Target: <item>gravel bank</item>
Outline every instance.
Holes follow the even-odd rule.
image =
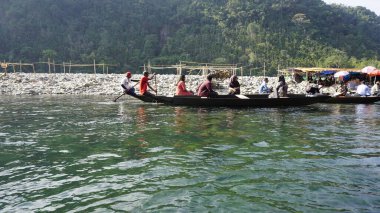
[[[0,95],[39,95],[50,94],[54,95],[59,94],[86,95],[117,95],[121,93],[120,80],[124,78],[124,74],[68,74],[14,73],[9,73],[5,76],[0,74]],[[158,95],[173,95],[175,91],[175,86],[179,76],[175,75],[157,75],[156,79],[158,91]],[[264,77],[251,77],[246,76],[238,78],[241,85],[241,93],[246,94],[257,93],[259,87],[262,82]],[[287,77],[287,82],[289,86],[288,93],[304,94],[308,82],[302,82],[298,84]],[[186,78],[187,89],[195,91],[198,85],[205,80],[205,76],[189,75]],[[228,79],[224,80],[215,80],[215,89],[221,94],[226,94],[228,86]],[[274,87],[277,81],[277,77],[269,77],[269,81],[268,85]],[[323,93],[334,93],[336,88],[323,88]],[[139,74],[132,75],[132,78],[138,80],[143,76]],[[151,80],[151,85],[155,88],[155,80]]]

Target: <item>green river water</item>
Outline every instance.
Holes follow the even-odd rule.
[[[296,108],[262,109],[197,108],[166,106],[141,102],[124,96],[116,103],[111,101],[113,97],[71,96],[0,96],[0,212],[224,212],[380,212],[380,104],[366,105],[337,105],[319,104]]]

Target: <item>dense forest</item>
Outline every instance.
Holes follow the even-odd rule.
[[[279,67],[303,66],[312,67],[363,67],[369,65],[380,67],[380,16],[362,7],[345,7],[341,5],[327,5],[321,0],[149,0],[1,0],[0,9],[0,61],[21,61],[29,62],[46,61],[48,57],[58,62],[92,63],[94,59],[100,62],[119,64],[120,71],[126,68],[134,70],[148,61],[154,64],[175,64],[181,60],[214,63],[233,63],[251,70],[265,66],[273,72]]]

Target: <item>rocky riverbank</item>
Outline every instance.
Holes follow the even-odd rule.
[[[0,76],[0,95],[40,95],[49,94],[53,95],[60,94],[85,95],[116,95],[121,93],[120,80],[124,78],[124,74],[58,74],[26,73],[7,73],[9,74]],[[173,95],[175,92],[175,86],[179,76],[175,75],[158,75],[151,82],[152,87],[157,87],[158,95]],[[241,93],[246,94],[257,93],[260,85],[265,77],[247,76],[243,77],[239,77],[239,81],[241,85]],[[288,93],[304,94],[307,86],[307,82],[297,83],[287,77],[287,82],[289,86]],[[196,75],[188,75],[186,78],[187,89],[195,91],[200,83],[204,81],[205,77]],[[222,80],[216,79],[215,84],[215,89],[221,94],[226,94],[227,92],[229,79]],[[269,81],[268,85],[274,87],[277,81],[277,77],[269,77]],[[334,93],[336,88],[323,88],[323,93]],[[139,74],[136,74],[131,77],[137,80],[143,76]]]

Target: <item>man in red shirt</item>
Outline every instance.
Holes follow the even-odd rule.
[[[155,72],[152,77],[149,78],[149,73],[146,71],[144,71],[143,74],[143,76],[140,81],[140,95],[149,95],[147,96],[151,95],[152,96],[153,94],[147,91],[148,87],[155,92],[158,92],[152,88],[149,83],[149,79],[150,80],[155,76]]]

